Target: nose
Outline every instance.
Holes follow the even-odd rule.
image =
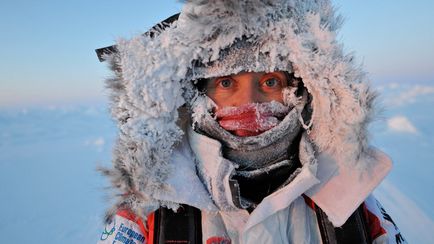
[[[256,88],[253,84],[254,84],[253,81],[249,81],[244,83],[243,89],[240,89],[237,95],[238,95],[238,99],[235,100],[233,106],[240,106],[246,104],[252,103],[256,103],[261,102],[259,98],[257,89]]]

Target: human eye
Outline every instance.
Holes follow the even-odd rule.
[[[282,81],[277,77],[273,76],[269,76],[264,78],[261,83],[261,86],[263,90],[273,90],[282,88]]]
[[[234,83],[234,82],[231,78],[225,77],[221,78],[220,78],[216,80],[216,83],[217,87],[223,88],[224,89],[228,89],[232,87],[233,87]]]
[[[279,80],[275,78],[270,78],[266,80],[265,79],[264,85],[270,88],[271,88],[275,87],[279,85]]]

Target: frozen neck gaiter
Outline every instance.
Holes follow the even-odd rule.
[[[286,183],[291,175],[300,164],[297,156],[299,138],[301,127],[297,110],[274,101],[268,103],[256,104],[249,104],[238,107],[228,107],[216,112],[214,117],[209,113],[201,115],[201,119],[197,121],[196,128],[198,132],[218,140],[222,143],[222,150],[223,156],[233,162],[237,167],[230,180],[238,182],[232,188],[233,202],[241,208],[253,209],[265,197]]]
[[[218,122],[222,128],[239,137],[256,136],[276,126],[288,112],[289,108],[278,103],[250,103],[236,107],[227,107],[217,111],[215,114]]]
[[[193,127],[195,131],[204,135],[218,140],[222,145],[222,156],[234,164],[235,168],[229,180],[232,194],[232,202],[240,208],[244,208],[250,211],[267,196],[278,189],[289,184],[295,175],[300,164],[298,152],[300,137],[304,127],[300,121],[302,117],[302,113],[308,103],[308,94],[305,89],[299,97],[296,92],[296,88],[289,88],[284,94],[284,104],[274,101],[258,104],[250,104],[238,107],[229,107],[218,110],[216,105],[211,99],[204,95],[200,95],[191,103]],[[216,182],[223,182],[224,179],[211,179]]]
[[[299,134],[301,127],[297,110],[286,106],[273,100],[272,102],[257,104],[249,104],[238,107],[230,107],[224,108],[215,113],[215,118],[210,114],[206,115],[198,122],[197,127],[199,132],[218,140],[222,143],[223,156],[237,164],[242,168],[251,169],[258,169],[282,160],[289,158],[288,151],[295,137]],[[238,134],[243,136],[235,135]]]

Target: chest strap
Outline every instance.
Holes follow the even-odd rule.
[[[343,226],[339,227],[334,227],[324,212],[316,205],[315,210],[322,239],[324,244],[365,244],[372,243],[369,233],[367,229],[367,224],[364,215],[363,207],[361,206],[353,213]]]
[[[154,220],[154,240],[153,244],[167,244],[171,243],[182,244],[198,244],[202,243],[201,214],[199,209],[186,205],[181,205],[177,212],[163,207],[159,208],[155,213]]]
[[[153,244],[166,244],[170,243],[191,244],[197,244],[202,243],[201,213],[199,209],[186,205],[181,205],[177,212],[162,207],[155,212],[154,223],[154,240]],[[314,209],[316,214],[319,228],[321,233],[321,237],[324,244],[365,244],[372,243],[367,228],[367,224],[364,215],[363,207],[361,206],[353,213],[343,226],[335,228],[329,220],[327,216],[318,206],[314,205]]]

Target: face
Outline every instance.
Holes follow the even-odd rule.
[[[235,75],[219,77],[208,80],[206,86],[206,94],[217,104],[218,108],[221,108],[229,106],[237,107],[245,104],[254,103],[261,103],[275,101],[283,103],[283,98],[282,91],[288,84],[288,79],[284,72],[273,72],[269,73],[259,72],[243,72]]]

